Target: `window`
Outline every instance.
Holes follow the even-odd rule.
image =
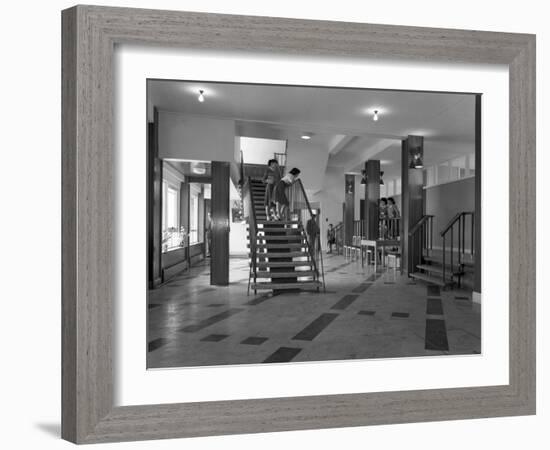
[[[189,232],[190,246],[199,242],[198,236],[199,218],[199,194],[195,191],[192,190],[190,197],[190,228]]]
[[[435,168],[434,166],[430,166],[425,170],[426,176],[426,186],[431,186],[435,184]]]
[[[162,224],[162,251],[165,252],[181,247],[183,244],[183,240],[180,228],[179,199],[179,188],[166,180],[163,181]]]
[[[474,176],[475,174],[475,153],[473,153],[468,156],[468,160],[469,174],[470,176]]]

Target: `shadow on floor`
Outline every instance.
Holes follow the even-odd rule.
[[[37,424],[36,425],[36,429],[37,428],[44,432],[44,433],[56,438],[60,438],[61,436],[61,424],[59,423],[39,423]]]

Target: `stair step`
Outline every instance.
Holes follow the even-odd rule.
[[[252,283],[251,286],[252,289],[271,289],[275,290],[294,289],[316,289],[323,285],[318,281],[304,281],[302,282],[278,283],[267,282],[263,283]]]
[[[426,255],[423,256],[424,261],[430,262],[441,265],[442,263],[442,256],[440,255],[435,256],[431,255],[430,256]],[[465,267],[474,268],[476,263],[472,260],[471,260],[469,255],[464,258],[463,257],[462,263]],[[453,258],[455,265],[458,265],[458,261],[456,253],[455,253]],[[448,256],[449,254],[446,255],[446,260],[450,262],[450,257]]]
[[[263,232],[272,233],[270,232],[277,233],[287,233],[291,231],[295,233],[301,234],[301,230],[298,228],[291,228],[273,227],[269,227],[265,226],[256,230],[259,232]]]
[[[420,272],[410,273],[410,277],[424,281],[433,284],[437,285],[441,287],[445,287],[447,285],[446,284],[441,277],[434,277]]]
[[[289,243],[277,244],[271,243],[267,244],[263,243],[260,243],[256,246],[261,249],[276,249],[301,248],[305,248],[307,244],[303,243]],[[247,244],[247,247],[249,247],[249,244]]]
[[[259,220],[257,221],[258,225],[272,225],[270,224],[284,225],[297,224],[300,222],[296,221],[273,221]]]
[[[288,262],[261,262],[257,263],[257,267],[260,268],[272,268],[293,267],[311,267],[313,262],[309,261],[290,261]]]
[[[270,252],[257,254],[257,257],[264,258],[280,258],[285,257],[283,258],[294,257],[305,257],[310,255],[307,251],[301,251],[299,252]]]
[[[287,278],[294,277],[309,277],[314,276],[314,271],[301,271],[281,272],[259,271],[256,274],[257,277],[262,278],[280,278],[289,277]]]
[[[300,234],[293,235],[287,234],[289,235],[269,235],[265,236],[263,235],[259,235],[257,236],[257,240],[264,241],[294,241],[292,242],[299,241],[305,241],[304,237]]]
[[[430,265],[424,264],[423,264],[415,266],[419,269],[432,273],[437,273],[437,274],[442,276],[443,274],[443,270],[442,266]],[[463,274],[460,272],[455,272],[454,271],[453,276],[458,276]],[[446,270],[446,274],[447,278],[450,275],[449,268]]]

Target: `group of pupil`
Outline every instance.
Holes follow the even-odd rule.
[[[289,202],[287,194],[288,189],[298,178],[301,171],[297,168],[293,168],[281,178],[281,171],[277,159],[269,159],[263,178],[264,183],[266,183],[265,198],[264,204],[267,220],[289,220]]]

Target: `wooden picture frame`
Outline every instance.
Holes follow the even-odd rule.
[[[62,438],[77,443],[87,443],[247,433],[535,414],[535,44],[535,35],[259,17],[89,6],[76,6],[62,12],[62,206]],[[363,58],[369,57],[441,62],[457,62],[507,65],[509,69],[510,103],[510,173],[509,384],[496,386],[243,400],[114,407],[112,358],[113,322],[113,168],[113,50],[117,43],[133,43],[202,49],[258,51],[276,54],[303,54]]]

